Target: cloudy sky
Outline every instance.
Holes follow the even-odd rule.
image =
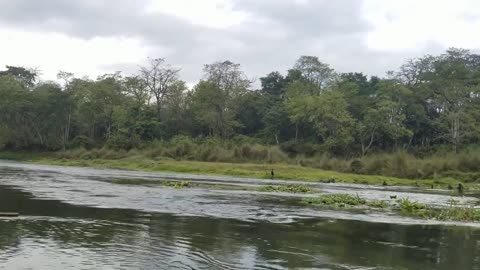
[[[135,73],[148,57],[165,57],[170,64],[182,68],[182,78],[192,84],[200,77],[203,64],[226,59],[239,63],[250,77],[258,78],[273,70],[286,71],[300,55],[314,55],[341,72],[359,71],[372,75],[384,75],[387,70],[396,69],[405,59],[429,53],[437,54],[452,46],[477,50],[480,46],[478,35],[480,27],[480,0],[256,0],[28,0],[0,0],[0,66],[15,65],[40,68],[43,80],[54,79],[59,70],[73,72],[77,76],[95,77],[100,74],[122,70],[126,74]]]

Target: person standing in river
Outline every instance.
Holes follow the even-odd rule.
[[[271,173],[271,178],[273,181],[274,177],[274,171],[272,168]]]

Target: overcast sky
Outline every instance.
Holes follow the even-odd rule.
[[[476,50],[480,47],[480,1],[475,0],[265,0],[61,0],[0,0],[0,66],[15,65],[40,68],[43,80],[54,79],[59,70],[72,72],[79,77],[87,75],[93,78],[100,74],[122,70],[126,74],[135,73],[148,57],[165,57],[170,64],[182,68],[182,78],[190,83],[196,82],[201,75],[203,64],[226,59],[240,63],[249,77],[258,78],[274,70],[285,72],[300,55],[314,55],[337,70],[343,72],[355,71],[382,76],[389,70],[395,69],[407,58],[418,56],[428,53],[437,54],[452,46]]]

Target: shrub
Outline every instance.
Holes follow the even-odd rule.
[[[71,140],[69,144],[69,148],[74,148],[72,149],[78,148],[91,149],[95,146],[95,142],[91,139],[89,137],[82,135],[78,135],[80,136],[76,136],[73,140]]]
[[[179,136],[175,137],[169,142],[169,146],[165,153],[168,157],[176,159],[187,159],[191,158],[192,154],[193,154],[194,144],[191,138],[184,136]]]
[[[362,161],[358,159],[353,160],[350,164],[350,168],[351,172],[357,173],[361,172],[362,168],[363,170],[364,165]]]
[[[317,153],[320,148],[319,144],[310,143],[306,142],[301,142],[290,141],[280,144],[281,150],[292,156],[300,155],[312,156],[316,153]]]
[[[288,161],[288,157],[286,153],[282,152],[278,146],[272,146],[274,147],[270,147],[268,151],[268,155],[267,162],[270,163],[277,163],[286,162]]]
[[[394,175],[401,177],[407,177],[408,175],[409,169],[408,164],[408,160],[412,160],[413,158],[403,151],[398,151],[400,152],[395,152],[392,157],[390,162],[391,168],[391,170],[393,170]]]
[[[141,145],[141,140],[138,135],[135,134],[130,136],[124,132],[118,132],[114,134],[107,140],[106,145],[109,148],[118,150],[120,149],[125,150],[129,150],[133,148],[137,148]]]

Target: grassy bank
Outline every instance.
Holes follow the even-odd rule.
[[[453,221],[476,222],[480,222],[480,209],[468,206],[457,205],[457,202],[452,201],[449,206],[443,207],[435,207],[412,201],[407,198],[398,199],[396,202],[391,205],[384,201],[369,201],[360,197],[347,194],[326,194],[318,197],[310,198],[304,198],[302,202],[312,205],[321,207],[342,208],[363,208],[370,209],[374,208],[379,209],[384,209],[388,208],[395,213],[407,216],[425,219],[433,219],[443,221]]]
[[[306,154],[297,153],[292,149],[280,146],[259,145],[253,142],[241,142],[209,140],[196,140],[185,137],[179,137],[166,142],[150,142],[132,150],[111,149],[106,147],[90,149],[78,148],[65,151],[46,154],[42,154],[41,158],[47,156],[56,159],[91,161],[92,160],[127,160],[136,162],[151,161],[155,162],[169,160],[195,162],[249,164],[272,164],[289,165],[357,175],[378,175],[391,177],[424,180],[433,179],[437,180],[449,178],[468,183],[480,183],[480,148],[476,146],[471,146],[458,153],[453,153],[447,150],[433,152],[412,154],[404,151],[372,153],[363,157],[342,158],[331,156],[325,153],[317,152]],[[4,155],[29,159],[33,154],[9,154]],[[303,150],[314,148],[314,145],[305,145]]]
[[[385,176],[344,173],[334,171],[330,171],[296,165],[279,163],[269,164],[236,163],[214,162],[184,161],[178,161],[169,159],[159,160],[148,159],[134,155],[127,157],[113,159],[101,158],[88,159],[70,158],[54,153],[22,153],[0,152],[0,159],[4,159],[21,161],[41,164],[108,168],[137,170],[159,172],[169,172],[188,173],[210,175],[225,175],[266,179],[271,179],[271,171],[273,168],[275,175],[275,179],[292,180],[301,180],[332,183],[349,183],[379,185],[409,185],[413,186],[443,188],[454,187],[460,182],[452,178],[444,178],[415,180],[404,178],[400,178]]]

